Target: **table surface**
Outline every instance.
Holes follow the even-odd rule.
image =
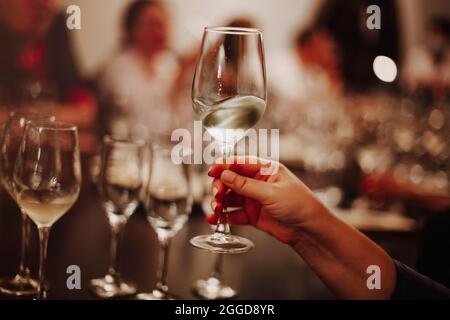
[[[87,285],[90,279],[103,276],[107,270],[109,259],[110,232],[105,213],[99,203],[95,186],[88,181],[84,181],[79,199],[72,209],[53,226],[51,231],[48,252],[47,277],[50,284],[49,298],[58,299],[96,299],[88,290]],[[253,240],[256,246],[250,253],[225,256],[223,278],[239,292],[239,298],[246,299],[330,299],[334,297],[307,265],[292,249],[269,236],[250,227],[235,227],[233,232]],[[189,246],[189,239],[195,235],[212,232],[210,228],[203,220],[201,210],[196,206],[187,224],[172,241],[169,268],[169,283],[170,291],[185,299],[192,299],[191,287],[195,280],[207,277],[211,271],[213,260],[213,254]],[[128,221],[120,247],[121,269],[124,278],[137,284],[139,292],[149,292],[155,283],[159,246],[154,232],[146,220],[144,214],[138,210]],[[4,191],[0,191],[0,277],[12,276],[17,269],[19,257],[20,240],[20,217],[18,209]],[[395,257],[407,262],[413,262],[417,246],[415,233],[407,232],[384,232],[370,235]],[[82,289],[69,290],[66,285],[67,269],[69,265],[77,265],[81,268]],[[34,225],[30,253],[30,264],[33,274],[37,273],[39,243]]]

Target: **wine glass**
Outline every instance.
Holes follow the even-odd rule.
[[[29,121],[26,125],[14,169],[13,188],[16,199],[19,205],[37,226],[39,231],[40,247],[40,263],[39,272],[38,299],[47,299],[45,284],[45,269],[49,234],[51,226],[69,210],[78,198],[81,184],[81,171],[78,135],[76,126],[60,122],[44,120],[40,121]]]
[[[195,282],[192,290],[195,295],[203,299],[212,300],[233,299],[238,293],[222,279],[222,272],[224,253],[216,253],[214,256],[213,270],[207,279],[200,279]],[[211,188],[212,178],[207,175],[206,172],[202,172],[202,176],[204,184],[204,195],[202,201],[202,210],[204,214],[209,214],[211,211],[211,204],[213,200],[213,196]],[[215,226],[211,225],[211,226],[214,232]]]
[[[208,133],[220,144],[224,159],[231,155],[236,142],[243,138],[249,129],[257,123],[264,113],[266,106],[266,80],[262,34],[258,29],[226,27],[207,27],[204,31],[200,55],[197,64],[193,81],[192,94],[193,108],[197,118],[201,120]],[[210,235],[203,235],[192,238],[190,242],[193,246],[219,253],[245,253],[255,246],[250,240],[242,237],[231,235],[226,210],[223,210],[214,233]]]
[[[3,128],[2,135],[0,142],[0,173],[2,183],[5,189],[12,198],[17,203],[13,189],[13,178],[14,166],[24,131],[27,121],[34,120],[54,120],[54,117],[33,109],[25,109],[11,112]],[[29,252],[30,228],[30,220],[21,206],[21,241],[20,256],[19,271],[13,278],[3,279],[0,280],[0,292],[7,295],[16,296],[23,296],[36,295],[39,282],[31,277],[30,270],[27,264],[27,256]]]
[[[137,299],[150,300],[171,300],[177,298],[173,294],[169,293],[167,278],[168,274],[168,264],[170,241],[182,228],[186,223],[191,212],[192,202],[193,202],[191,193],[188,166],[181,161],[173,161],[171,154],[172,149],[170,145],[155,145],[152,149],[150,175],[147,190],[146,212],[148,221],[155,231],[161,246],[159,265],[158,277],[156,285],[151,293],[142,293],[137,295]]]
[[[111,230],[110,265],[107,274],[101,278],[90,280],[90,288],[94,294],[102,298],[108,298],[132,295],[136,293],[136,288],[135,284],[124,281],[121,276],[119,269],[119,265],[118,246],[123,233],[124,227],[130,217],[139,205],[139,195],[141,191],[143,183],[143,176],[142,172],[146,145],[144,140],[128,140],[116,139],[110,136],[105,136],[103,142],[100,170],[100,174],[98,178],[98,187],[102,205],[106,212],[107,217]]]

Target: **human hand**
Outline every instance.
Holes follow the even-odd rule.
[[[224,207],[241,207],[229,214],[229,223],[234,224],[250,224],[263,231],[267,232],[283,242],[294,246],[298,242],[303,227],[319,212],[325,208],[311,191],[292,173],[283,165],[278,163],[260,159],[247,157],[236,157],[228,159],[225,164],[221,161],[210,168],[208,175],[214,178],[213,185],[214,200],[212,206],[215,212],[207,217],[207,221],[212,224],[216,223]],[[270,175],[263,175],[262,170],[271,166],[278,168],[275,173]]]

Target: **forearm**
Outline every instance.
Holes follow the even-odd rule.
[[[348,299],[389,299],[395,289],[396,273],[394,262],[387,253],[372,241],[355,229],[341,221],[326,208],[320,204],[315,215],[299,228],[299,240],[293,247],[311,267],[322,280],[339,298]],[[371,275],[367,273],[367,268],[372,265],[379,266],[381,273],[381,288],[372,290],[367,287],[367,279]]]

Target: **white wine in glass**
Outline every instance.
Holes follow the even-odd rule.
[[[239,96],[230,98],[211,105],[205,105],[195,99],[193,100],[194,108],[198,113],[203,125],[208,132],[214,139],[222,144],[233,145],[238,141],[244,137],[248,130],[255,126],[263,115],[266,107],[266,101],[258,97],[250,96]]]
[[[245,136],[249,129],[256,125],[265,112],[266,106],[266,77],[262,36],[262,32],[256,29],[248,28],[222,27],[207,27],[204,31],[201,49],[196,68],[193,82],[192,93],[193,108],[197,119],[201,120],[204,127],[220,146],[222,155],[225,159],[230,156],[236,143]],[[192,238],[190,242],[193,246],[217,253],[245,253],[255,246],[250,240],[231,234],[228,223],[227,210],[223,210],[219,218],[215,232],[211,235],[203,235]]]
[[[23,208],[27,213],[31,220],[35,222],[37,226],[48,227],[52,226],[57,220],[67,212],[77,199],[78,194],[72,194],[66,195],[57,193],[50,191],[41,191],[25,190],[17,194],[17,200],[21,208]]]

